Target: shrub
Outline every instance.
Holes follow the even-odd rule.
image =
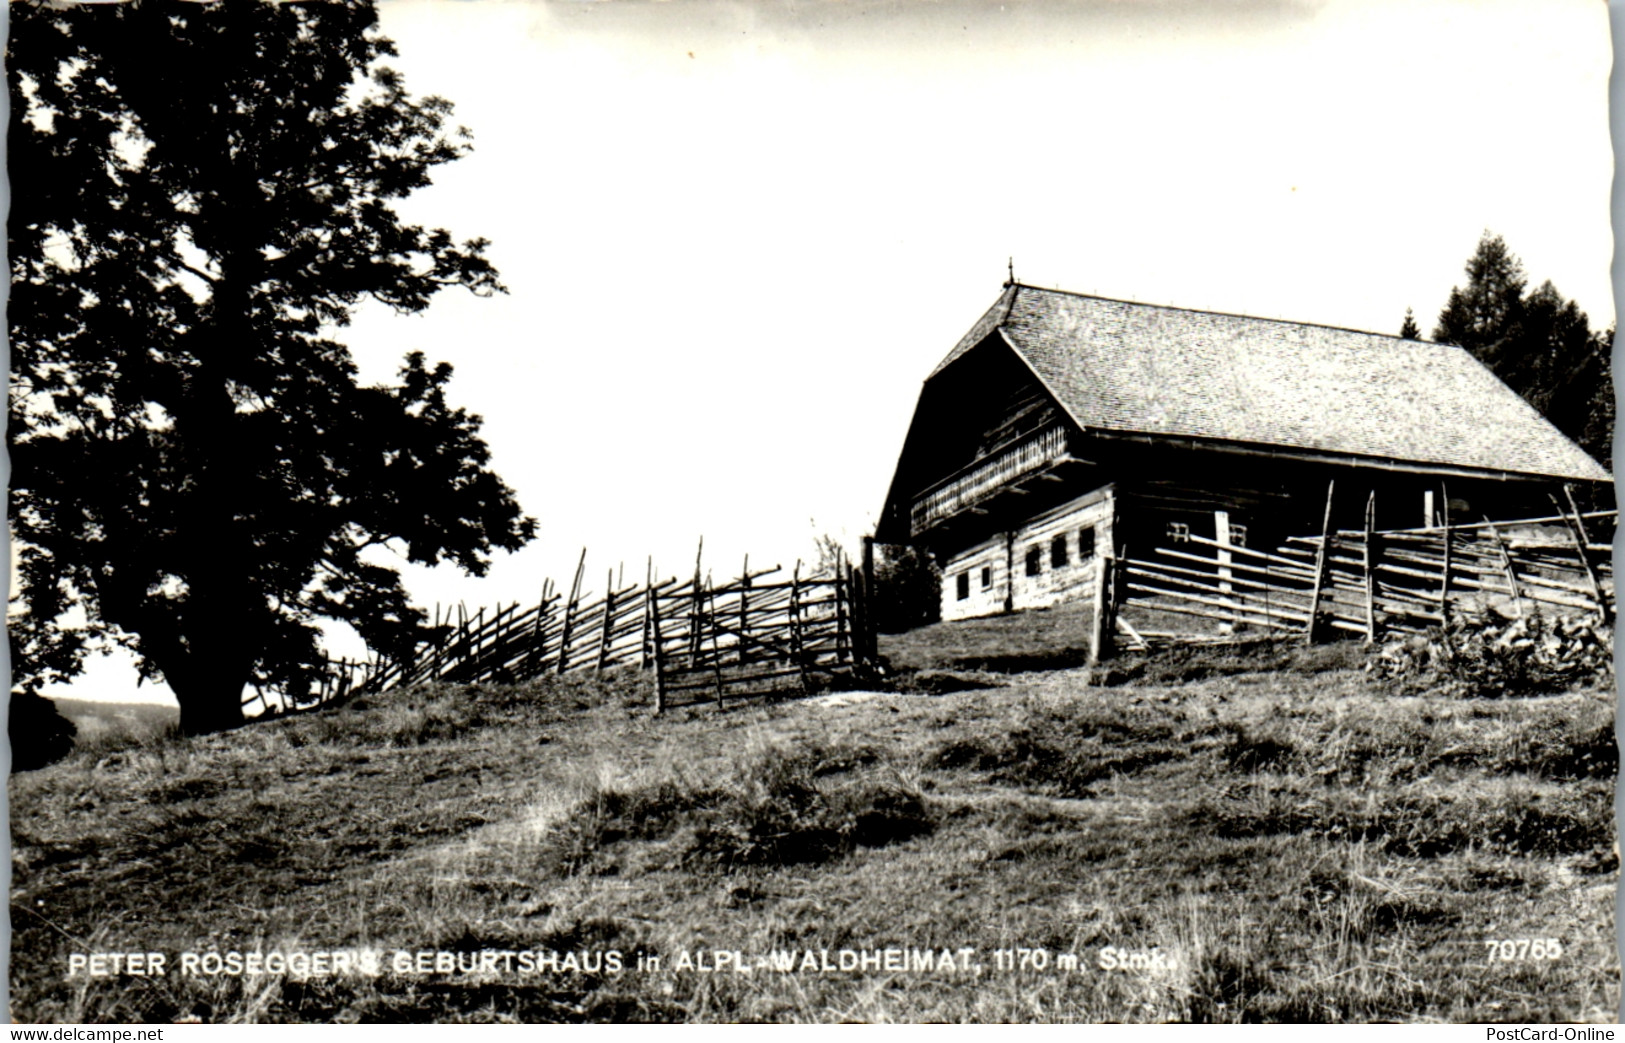
[[[1366,667],[1374,675],[1400,682],[1402,691],[1442,690],[1446,694],[1472,698],[1511,697],[1563,690],[1575,684],[1590,682],[1612,676],[1612,635],[1589,620],[1567,617],[1548,618],[1538,611],[1509,622],[1492,610],[1457,615],[1445,628],[1432,630],[1427,636],[1398,637],[1383,644]]]
[[[940,571],[927,554],[909,546],[880,545],[874,572],[874,589],[871,602],[875,630],[884,633],[899,633],[939,621],[941,608]]]
[[[12,771],[26,771],[42,768],[63,758],[73,749],[77,729],[73,723],[59,712],[51,700],[35,694],[14,691],[11,695],[8,728],[12,753]]]

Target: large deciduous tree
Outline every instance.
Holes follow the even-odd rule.
[[[15,688],[25,693],[76,674],[87,650],[116,640],[136,651],[144,674],[167,681],[180,703],[183,728],[195,734],[239,724],[247,685],[307,697],[321,669],[319,619],[342,619],[384,655],[405,652],[425,621],[374,547],[387,546],[422,564],[447,561],[480,575],[493,548],[517,549],[535,528],[489,464],[478,417],[447,404],[448,368],[409,354],[394,385],[365,387],[335,331],[366,298],[415,312],[446,286],[490,295],[503,289],[480,241],[404,222],[394,203],[429,182],[431,171],[467,150],[467,133],[447,128],[448,102],[413,98],[383,61],[394,52],[370,3],[185,3],[138,0],[120,5],[12,4],[10,165],[12,526],[18,549],[21,613],[12,616]]]
[[[1593,333],[1586,315],[1573,300],[1566,300],[1549,280],[1529,292],[1523,266],[1501,237],[1486,231],[1466,266],[1467,284],[1453,289],[1433,333],[1433,340],[1465,347],[1558,428],[1606,465],[1611,463],[1614,409],[1610,359],[1614,332]]]

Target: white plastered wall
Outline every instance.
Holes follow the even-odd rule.
[[[1113,489],[1106,485],[1032,518],[1012,533],[1000,533],[951,557],[943,567],[942,618],[946,621],[994,614],[1005,610],[1007,597],[1015,610],[1042,607],[1090,595],[1102,555],[1112,548]],[[1080,532],[1093,530],[1095,550],[1088,558],[1080,555]],[[1054,549],[1057,536],[1065,543],[1065,564],[1056,566]],[[1033,547],[1038,549],[1037,575],[1028,575],[1028,556]]]

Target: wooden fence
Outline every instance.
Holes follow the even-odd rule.
[[[1309,641],[1338,630],[1376,641],[1386,632],[1419,633],[1445,624],[1454,612],[1492,608],[1518,617],[1531,610],[1592,614],[1610,624],[1615,609],[1610,545],[1617,522],[1617,511],[1582,512],[1554,501],[1558,513],[1545,517],[1400,530],[1376,530],[1370,525],[1375,503],[1368,499],[1365,528],[1298,537],[1268,551],[1190,535],[1186,544],[1159,547],[1117,563],[1113,600],[1116,625],[1136,641],[1153,635],[1120,614],[1130,606],[1219,622],[1223,631],[1239,628],[1302,635]]]
[[[584,595],[585,550],[566,595],[547,580],[538,603],[525,607],[517,603],[471,612],[460,606],[436,609],[428,636],[406,657],[330,660],[321,685],[302,709],[355,695],[434,681],[515,683],[549,675],[632,666],[653,671],[656,713],[672,705],[789,690],[807,691],[863,677],[876,659],[874,635],[866,608],[867,571],[841,560],[830,573],[802,576],[799,562],[788,580],[774,580],[782,568],[751,571],[747,559],[741,576],[714,585],[697,567],[692,578],[657,580],[651,564],[644,582],[629,585],[611,569],[601,595]]]
[[[715,587],[687,585],[684,590],[655,591],[649,599],[650,651],[654,666],[656,709],[714,699],[720,707],[728,694],[750,694],[789,689],[805,692],[824,685],[874,657],[867,644],[861,599],[862,577],[848,568],[831,576],[801,578],[798,566],[788,581],[763,582],[780,569],[744,574],[737,580]]]

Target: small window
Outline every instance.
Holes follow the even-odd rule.
[[[1052,568],[1062,568],[1068,566],[1068,547],[1065,534],[1054,536],[1051,546],[1051,558]]]
[[[970,576],[968,572],[958,574],[956,585],[957,589],[956,592],[958,600],[966,600],[969,596],[969,582]]]
[[[1229,528],[1229,534],[1230,542],[1232,546],[1244,548],[1248,546],[1247,539],[1248,535],[1247,526],[1239,524],[1231,524]]]
[[[1041,574],[1042,568],[1042,547],[1034,545],[1028,549],[1026,557],[1026,576],[1037,576]]]
[[[990,566],[984,566],[981,570],[981,589],[986,590],[991,589],[992,585],[992,571]]]
[[[1080,530],[1078,534],[1079,554],[1080,561],[1086,561],[1096,554],[1096,532],[1092,526]]]
[[[1167,539],[1174,544],[1185,544],[1189,542],[1190,533],[1189,524],[1181,522],[1169,522],[1167,532]]]

